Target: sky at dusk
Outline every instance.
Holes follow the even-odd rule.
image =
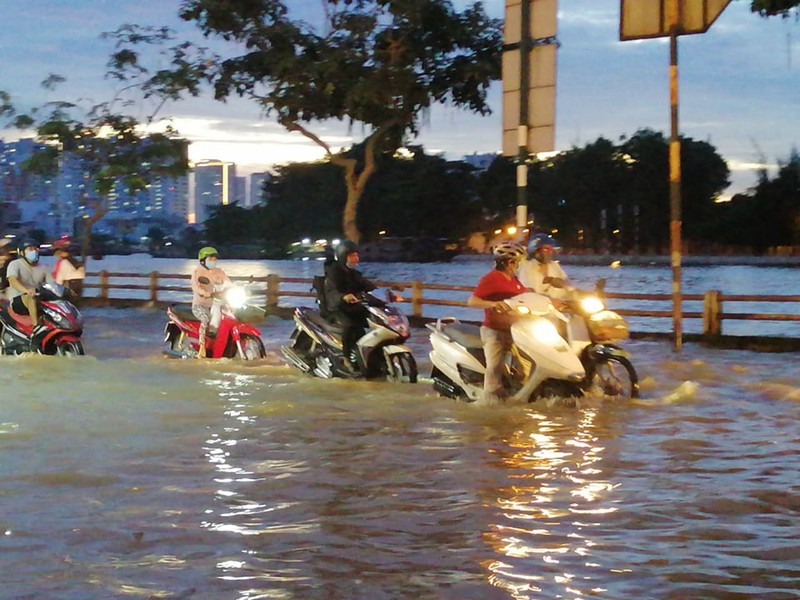
[[[749,12],[748,0],[734,0],[707,34],[680,37],[680,127],[682,134],[714,144],[733,172],[729,195],[753,186],[762,157],[773,170],[778,160],[787,160],[800,141],[800,23],[793,19],[763,19]],[[603,136],[614,141],[643,127],[669,133],[668,43],[664,39],[619,43],[619,0],[560,0],[556,132],[557,150],[581,146]],[[125,23],[170,25],[190,38],[201,40],[195,28],[177,19],[179,0],[0,0],[0,89],[9,92],[20,107],[40,105],[47,101],[83,98],[100,103],[114,95],[114,83],[103,78],[112,43],[99,37]],[[207,97],[169,105],[163,114],[171,116],[178,131],[192,141],[189,158],[196,161],[211,158],[236,162],[240,174],[269,168],[274,163],[319,159],[321,151],[298,134],[289,134],[244,99],[221,104]],[[501,88],[499,82],[491,89],[492,116],[480,117],[448,107],[433,109],[418,141],[430,152],[444,152],[448,158],[501,150]],[[362,140],[364,131],[328,122],[313,129],[335,147]],[[68,79],[56,91],[45,91],[38,84],[53,72]],[[492,16],[503,17],[504,0],[487,0],[483,3]],[[319,10],[315,0],[296,0],[303,10]],[[7,141],[20,136],[17,131],[2,130],[0,136]],[[146,115],[150,107],[140,107],[140,119]]]

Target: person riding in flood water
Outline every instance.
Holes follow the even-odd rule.
[[[511,349],[513,342],[510,329],[514,318],[508,314],[510,307],[503,301],[526,291],[524,286],[517,278],[516,274],[520,263],[525,255],[525,249],[521,244],[511,241],[502,241],[493,250],[495,268],[482,277],[466,304],[471,307],[484,309],[484,319],[480,328],[480,335],[483,346],[486,364],[484,380],[484,402],[491,404],[496,403],[506,398],[508,393],[503,384],[504,357]]]
[[[55,282],[48,270],[43,266],[39,264],[39,243],[32,239],[28,238],[22,240],[17,247],[20,258],[12,261],[8,264],[7,275],[9,286],[8,292],[13,310],[19,315],[29,315],[34,326],[32,336],[34,337],[46,330],[39,320],[39,309],[36,293],[39,286],[46,282],[51,283]]]
[[[206,354],[206,336],[210,323],[219,319],[213,319],[212,310],[214,306],[213,299],[214,292],[233,284],[223,269],[217,267],[219,253],[214,247],[202,247],[198,253],[199,265],[192,274],[191,283],[193,293],[192,308],[193,313],[200,321],[198,358],[204,358]],[[201,277],[208,281],[201,282]]]
[[[561,249],[557,242],[550,234],[538,233],[530,237],[527,249],[527,260],[522,262],[519,271],[519,278],[523,285],[535,292],[550,297],[556,308],[562,308],[567,297],[570,283],[566,274],[558,262],[552,258]]]
[[[350,240],[343,240],[335,249],[335,261],[327,263],[325,275],[325,293],[327,308],[331,315],[331,320],[343,327],[342,340],[345,367],[352,371],[355,370],[355,349],[357,340],[363,335],[367,326],[367,308],[361,304],[358,294],[374,290],[376,286],[356,269],[359,262],[358,246]]]

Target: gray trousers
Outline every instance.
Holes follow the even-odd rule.
[[[504,359],[507,353],[512,349],[512,338],[509,330],[497,330],[481,325],[480,332],[486,363],[486,371],[484,379],[484,401],[489,402],[508,397],[508,391],[503,387]]]

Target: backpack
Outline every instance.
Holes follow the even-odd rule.
[[[326,277],[323,275],[319,275],[313,277],[312,289],[316,294],[316,301],[319,308],[320,316],[327,319],[330,315],[326,299],[326,287],[325,283]]]

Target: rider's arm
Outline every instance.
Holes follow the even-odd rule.
[[[502,310],[507,309],[508,305],[502,301],[485,300],[476,296],[473,294],[468,298],[467,303],[468,306],[473,308]]]
[[[35,289],[32,289],[24,285],[19,278],[19,270],[17,261],[22,259],[18,259],[9,263],[7,270],[7,278],[10,286],[24,294],[35,295]]]
[[[192,275],[191,281],[191,285],[193,292],[197,297],[202,298],[210,298],[212,294],[206,289],[207,285],[199,283],[199,277],[201,276],[200,269],[195,269]]]

